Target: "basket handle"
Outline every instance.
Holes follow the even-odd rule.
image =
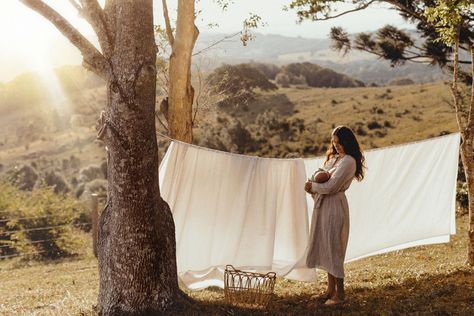
[[[237,269],[232,265],[228,264],[229,265],[226,265],[225,271],[243,272],[241,270]],[[269,272],[265,274],[264,277],[272,277],[272,278],[276,277],[276,273],[274,272]]]
[[[271,277],[276,277],[276,273],[274,272],[269,272],[265,274],[265,277],[268,277],[266,276]]]
[[[227,264],[225,270],[227,271],[231,271],[240,272],[240,270],[236,269],[235,268],[233,265]]]

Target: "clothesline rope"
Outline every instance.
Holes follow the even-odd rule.
[[[219,150],[188,143],[175,139],[156,131],[156,134],[170,141],[180,143],[185,145],[194,147],[200,149],[215,152],[222,154],[226,154],[236,156],[242,156],[246,158],[261,159],[275,159],[284,161],[285,160],[290,160],[292,161],[302,159],[314,159],[324,157],[322,156],[309,157],[291,158],[279,158],[265,157],[245,155],[246,154],[233,153]],[[460,132],[455,132],[451,133],[434,137],[432,137],[425,139],[417,140],[405,143],[400,144],[396,144],[382,147],[363,150],[364,153],[396,148],[409,145],[413,145],[424,142],[438,140],[443,138],[452,136]]]

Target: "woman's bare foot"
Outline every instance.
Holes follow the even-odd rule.
[[[343,304],[344,300],[343,300],[336,298],[331,298],[327,300],[326,300],[324,304],[326,306],[334,306]]]
[[[325,291],[322,295],[321,293],[318,297],[317,296],[318,300],[322,300],[324,301],[330,299],[333,295],[334,297],[334,292]]]

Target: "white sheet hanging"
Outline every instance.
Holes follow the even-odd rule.
[[[460,137],[458,133],[423,141],[387,148],[365,151],[367,169],[366,176],[362,182],[354,181],[346,193],[350,207],[350,232],[346,258],[346,262],[373,255],[420,245],[447,242],[451,234],[455,234],[455,204],[458,158]],[[307,174],[323,163],[323,158],[304,159]],[[312,205],[312,200],[307,199],[308,205]]]
[[[302,190],[307,177],[322,164],[324,158],[306,159],[275,159],[252,157],[216,151],[174,141],[169,148],[160,166],[160,187],[162,196],[170,205],[176,225],[177,261],[180,281],[190,288],[198,288],[214,285],[222,286],[223,269],[227,263],[243,269],[283,271],[298,260],[306,247],[309,225],[308,216],[312,211],[313,203]],[[430,140],[365,152],[368,168],[364,182],[354,182],[347,192],[350,208],[351,227],[346,261],[417,245],[449,241],[449,235],[455,233],[455,195],[459,141],[459,134],[453,134]],[[286,277],[312,282],[314,273],[309,269],[297,269]]]
[[[289,159],[270,159],[237,155],[205,149],[173,141],[165,156],[160,170],[161,180],[161,194],[169,204],[173,213],[176,229],[178,271],[183,282],[188,286],[193,288],[211,285],[222,285],[222,271],[227,264],[246,269],[271,270],[276,268],[275,264],[290,264],[295,262],[304,252],[308,236],[306,202],[303,187],[305,176],[304,166],[301,160]]]

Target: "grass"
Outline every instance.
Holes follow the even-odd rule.
[[[195,301],[189,308],[171,313],[183,315],[336,315],[340,314],[357,315],[373,314],[378,315],[418,314],[423,315],[474,315],[474,269],[466,265],[467,251],[467,214],[457,219],[458,234],[454,235],[449,243],[429,246],[422,246],[367,258],[346,264],[346,302],[342,306],[326,307],[315,298],[325,290],[325,274],[321,271],[313,283],[299,282],[278,278],[275,289],[275,296],[270,306],[264,310],[240,309],[225,304],[223,290],[214,287],[203,290],[186,292]],[[16,260],[6,260],[0,263],[0,315],[93,315],[98,293],[98,280],[97,261],[91,254],[91,248],[83,249],[80,257],[42,263]]]
[[[359,125],[363,127],[368,134],[357,136],[366,149],[385,146],[419,140],[439,135],[442,131],[455,132],[457,128],[453,107],[445,102],[451,99],[449,88],[441,83],[430,83],[405,86],[330,89],[324,88],[302,90],[295,88],[281,89],[280,93],[285,93],[298,111],[289,117],[305,119],[305,126],[315,126],[315,132],[319,134],[329,134],[332,129],[333,124],[338,125],[346,124],[352,127]],[[368,124],[375,121],[383,126],[385,121],[389,122],[393,126],[370,130]],[[376,133],[378,131],[383,132],[384,136]]]

